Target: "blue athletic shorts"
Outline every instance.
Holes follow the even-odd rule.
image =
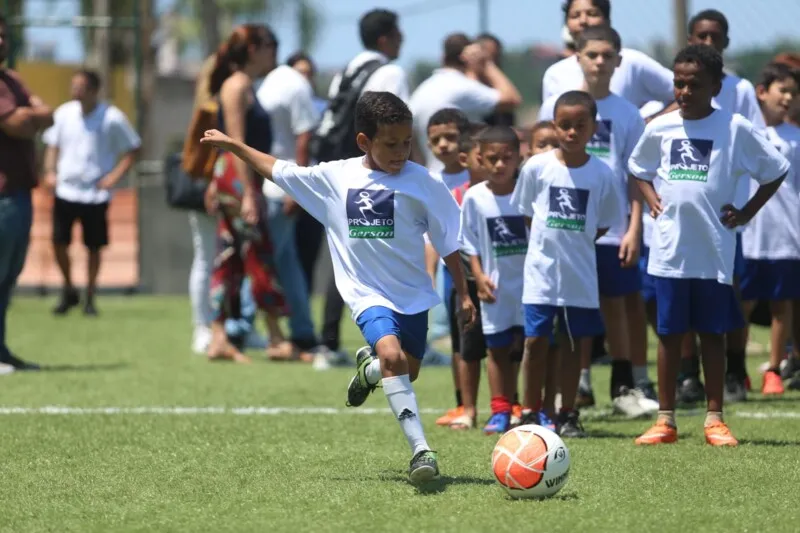
[[[691,331],[720,334],[744,327],[744,322],[739,304],[732,286],[720,283],[716,280],[702,279],[678,279],[653,276],[656,293],[657,317],[657,334],[662,335],[682,334]]]
[[[620,263],[619,255],[619,246],[613,245],[595,245],[599,291],[601,296],[610,297],[616,297],[623,296],[640,291],[643,288],[639,269],[635,267],[629,268],[623,268]]]
[[[655,291],[654,277],[647,273],[648,260],[649,256],[649,247],[642,246],[639,262],[639,267],[641,278],[641,286],[642,296],[645,303],[648,303],[655,300],[656,296]]]
[[[382,338],[388,335],[392,335],[398,338],[402,349],[410,355],[418,359],[422,359],[426,351],[428,323],[428,311],[410,315],[402,314],[382,306],[373,306],[365,310],[357,317],[356,322],[367,342],[374,351],[376,343]]]
[[[740,287],[742,300],[746,301],[759,300],[775,301],[800,299],[800,260],[766,260],[746,259],[744,271],[740,279]]]
[[[522,337],[524,334],[524,328],[521,326],[515,326],[503,331],[490,334],[484,334],[485,342],[487,348],[502,348],[512,346],[514,343],[515,337]]]
[[[559,307],[550,305],[524,304],[525,332],[525,337],[548,337],[551,343],[554,342],[554,321],[557,315],[561,333],[567,333],[573,339],[587,337],[593,337],[604,333],[604,324],[599,309],[572,307]]]

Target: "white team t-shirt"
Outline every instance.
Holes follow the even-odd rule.
[[[766,132],[767,138],[791,164],[789,173],[775,194],[766,203],[747,226],[742,236],[744,257],[751,259],[782,260],[800,260],[800,172],[800,128],[789,124],[782,124],[775,127],[767,127]],[[757,186],[753,181],[751,194],[756,192]]]
[[[614,177],[610,168],[593,155],[581,168],[568,168],[557,159],[555,150],[531,157],[522,168],[512,199],[512,204],[524,215],[531,218],[530,239],[525,264],[523,303],[565,307],[600,308],[596,265],[595,240],[598,229],[609,228],[616,221],[619,211],[618,201],[613,187]]]
[[[644,129],[644,122],[635,106],[617,95],[612,94],[603,99],[597,101],[597,130],[586,147],[587,153],[595,156],[609,166],[615,177],[613,184],[619,210],[617,218],[606,235],[597,240],[597,245],[619,245],[629,226],[628,219],[630,212],[628,160]],[[539,120],[554,121],[554,109],[558,96],[554,96],[543,103],[539,113]]]
[[[58,148],[56,197],[76,203],[97,204],[109,202],[111,198],[111,191],[98,189],[98,182],[115,167],[121,156],[140,147],[142,141],[121,110],[107,103],[99,103],[91,113],[84,115],[80,102],[72,100],[58,107],[54,113],[54,124],[44,132],[43,139],[44,143]]]
[[[630,159],[629,167],[633,175],[644,180],[659,178],[656,184],[663,211],[654,222],[647,273],[656,276],[670,278],[714,279],[725,284],[732,284],[735,249],[735,231],[724,226],[720,219],[722,206],[733,203],[740,178],[748,174],[760,184],[768,183],[788,172],[789,163],[745,117],[718,110],[702,120],[684,120],[678,110],[658,117],[648,124]]]
[[[411,96],[409,105],[414,117],[414,134],[423,152],[426,166],[433,171],[441,171],[442,165],[434,156],[427,144],[427,123],[437,111],[447,108],[455,108],[460,110],[473,122],[483,122],[483,118],[494,111],[500,99],[499,91],[470,78],[460,71],[450,68],[441,68],[434,71],[432,75],[418,86]]]
[[[443,257],[458,250],[460,211],[453,197],[440,178],[432,175],[424,167],[408,161],[402,171],[393,175],[363,167],[363,158],[353,158],[303,168],[286,161],[278,161],[273,170],[273,179],[310,214],[324,225],[333,264],[336,286],[355,319],[369,307],[384,306],[404,315],[420,313],[438,304],[440,300],[426,271],[423,234],[427,232],[434,248]]]
[[[367,62],[374,60],[381,60],[384,64],[374,71],[369,78],[362,91],[391,92],[407,103],[409,99],[409,87],[406,73],[400,66],[389,62],[389,58],[378,52],[366,49],[353,58],[344,70],[344,75],[350,75]],[[337,95],[342,76],[340,72],[334,77],[329,88],[328,98],[332,99]]]
[[[512,203],[512,195],[497,196],[483,182],[472,187],[466,192],[462,205],[460,243],[462,252],[472,256],[480,256],[483,270],[496,286],[494,303],[480,302],[483,334],[501,333],[512,327],[524,325],[522,299],[525,260],[528,244],[528,229],[524,218]]]
[[[668,103],[674,100],[673,81],[673,72],[645,54],[633,49],[623,48],[621,52],[622,60],[612,77],[610,86],[611,92],[629,101],[638,109],[652,101]],[[584,76],[576,56],[572,55],[550,66],[543,76],[542,101],[571,90],[579,90],[583,86]]]
[[[256,97],[260,105],[269,113],[273,139],[271,153],[278,159],[294,161],[296,156],[296,137],[313,130],[320,119],[314,100],[313,90],[308,80],[292,67],[281,65],[272,70],[264,79],[256,91]],[[263,192],[268,198],[279,199],[284,197],[285,193],[270,180],[264,180]]]

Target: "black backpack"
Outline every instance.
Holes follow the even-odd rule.
[[[362,91],[372,74],[385,63],[378,58],[364,63],[349,76],[343,75],[337,93],[324,113],[320,124],[312,136],[310,144],[310,154],[313,161],[324,162],[346,159],[359,156],[363,154],[356,144],[355,117],[355,108]]]

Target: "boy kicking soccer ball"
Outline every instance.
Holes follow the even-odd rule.
[[[460,302],[459,314],[466,324],[474,322],[475,309],[468,295],[458,250],[459,208],[441,179],[430,174],[424,167],[408,161],[411,149],[412,114],[400,98],[388,92],[365,92],[357,103],[355,117],[358,145],[365,156],[308,167],[301,167],[260,152],[215,130],[207,131],[202,141],[228,151],[243,160],[259,174],[275,182],[326,228],[337,287],[369,345],[357,353],[357,373],[348,387],[348,406],[360,406],[380,382],[412,450],[409,478],[413,484],[437,479],[439,472],[436,455],[429,447],[424,434],[412,384],[418,375],[425,350],[429,309],[439,301],[425,268],[423,234],[427,232],[433,245],[450,270]]]
[[[741,311],[732,286],[737,227],[747,223],[779,188],[790,164],[746,118],[712,107],[712,98],[719,93],[724,74],[722,58],[716,50],[706,45],[691,45],[678,53],[674,61],[674,91],[679,110],[660,116],[648,124],[630,159],[629,165],[655,220],[648,265],[655,286],[657,313],[659,398],[660,408],[656,424],[636,440],[636,444],[646,445],[676,442],[678,434],[675,418],[675,387],[680,361],[682,340],[687,332],[694,331],[699,335],[706,383],[707,413],[704,426],[706,443],[715,446],[734,446],[738,444],[722,418],[725,365],[725,333],[744,326]],[[760,186],[753,197],[739,210],[733,204],[739,180],[749,174]],[[657,189],[652,184],[657,176]]]

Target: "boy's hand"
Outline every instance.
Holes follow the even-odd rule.
[[[258,210],[256,200],[253,193],[245,192],[242,199],[241,206],[241,215],[243,219],[247,224],[254,225],[259,221]]]
[[[469,70],[476,74],[481,74],[485,70],[488,59],[488,55],[483,47],[480,43],[472,43],[464,48],[461,55],[461,59]]]
[[[660,197],[659,197],[656,203],[652,206],[650,206],[650,216],[654,219],[655,219],[662,214],[663,210]]]
[[[497,300],[494,294],[496,287],[489,277],[485,275],[476,277],[476,283],[478,290],[478,297],[482,302],[493,303]]]
[[[752,217],[748,216],[744,211],[737,208],[731,204],[727,204],[722,207],[722,215],[720,218],[721,222],[728,228],[733,229],[748,223]]]
[[[233,139],[216,129],[214,129],[205,131],[204,136],[200,141],[201,143],[210,144],[224,150],[230,150],[230,148],[234,147],[236,143]]]
[[[461,299],[461,305],[458,314],[458,321],[465,330],[469,330],[475,325],[476,317],[476,309],[469,297],[468,296]]]
[[[619,248],[619,259],[623,268],[631,268],[638,265],[640,250],[640,240],[634,232],[627,232],[622,239]]]

